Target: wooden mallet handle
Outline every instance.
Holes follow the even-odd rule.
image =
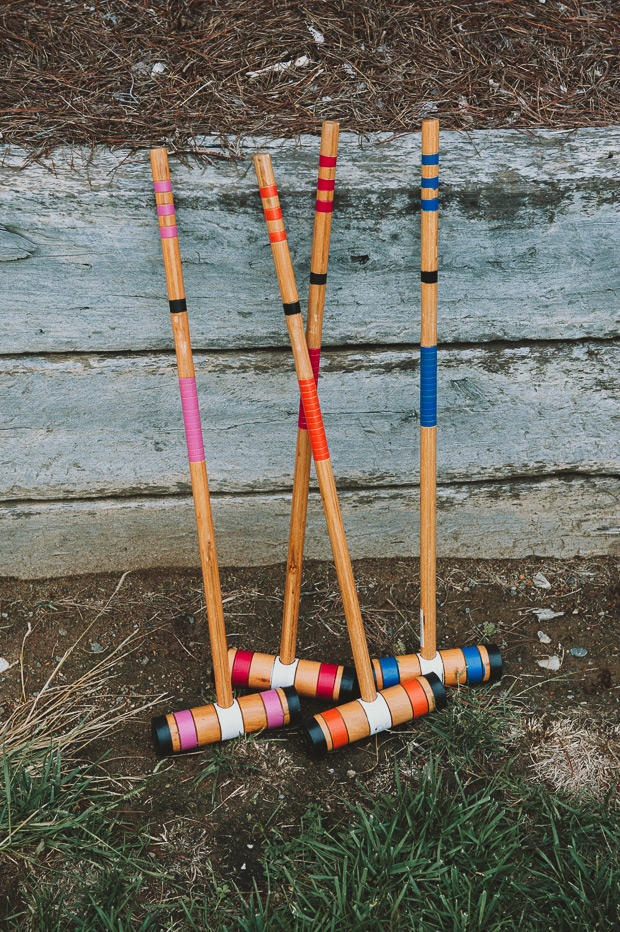
[[[220,584],[197,395],[174,206],[166,148],[157,148],[150,151],[152,169],[175,347],[196,518],[217,698],[220,707],[227,708],[234,703],[228,666],[227,649]]]
[[[437,278],[439,125],[437,120],[424,120],[422,125],[421,212],[421,329],[420,368],[420,560],[421,656],[427,660],[434,659],[436,652],[436,435],[437,413]]]
[[[323,317],[333,205],[339,126],[337,122],[325,121],[322,126],[316,199],[306,331],[306,338],[315,380],[318,383]],[[300,401],[288,547],[280,657],[283,664],[292,664],[296,658],[296,645],[310,472],[312,453],[303,406]]]

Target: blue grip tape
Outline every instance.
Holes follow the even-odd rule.
[[[465,658],[467,670],[467,684],[481,683],[484,677],[484,666],[479,652],[477,647],[468,647],[463,649],[463,653]]]
[[[437,423],[437,346],[428,347],[420,346],[420,425],[424,427],[434,427]]]
[[[426,189],[438,189],[438,185],[439,181],[438,176],[431,178],[421,178],[421,188]]]
[[[383,676],[383,687],[384,689],[400,683],[400,674],[398,664],[394,657],[380,659],[379,662]]]
[[[435,154],[422,155],[421,164],[424,165],[439,165],[439,153],[433,153]]]
[[[421,210],[426,211],[438,211],[438,198],[429,199],[425,199],[421,198]]]

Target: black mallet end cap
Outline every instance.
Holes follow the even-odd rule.
[[[312,757],[318,758],[326,756],[328,750],[326,741],[322,730],[314,717],[302,723],[301,728],[301,735],[304,746],[306,750]]]
[[[283,691],[286,697],[291,723],[299,721],[301,717],[301,707],[298,693],[293,686],[288,686],[283,688]]]
[[[444,708],[447,702],[447,694],[445,689],[438,676],[432,672],[428,672],[425,676],[433,692],[435,700],[435,706],[436,710]]]
[[[343,668],[338,699],[339,702],[347,702],[359,698],[360,694],[356,673],[354,668],[345,666]]]
[[[151,727],[153,740],[156,752],[163,756],[173,753],[172,739],[170,729],[167,720],[165,716],[159,716],[152,719]]]
[[[501,679],[503,671],[503,667],[501,655],[498,647],[494,644],[486,644],[485,646],[489,657],[490,669],[490,682],[498,681]]]

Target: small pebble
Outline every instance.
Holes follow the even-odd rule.
[[[8,669],[10,665],[8,661],[5,657],[0,657],[0,674]]]
[[[541,643],[547,644],[551,643],[551,638],[541,630],[540,629],[537,633],[538,638]]]
[[[570,650],[571,655],[575,657],[585,657],[588,653],[587,649],[578,647]]]
[[[350,778],[356,776],[356,771],[349,769],[347,772],[347,776]]]
[[[542,589],[551,589],[551,584],[545,576],[540,572],[532,576],[532,581],[535,587]]]
[[[557,671],[561,668],[561,663],[560,659],[557,655],[553,655],[546,658],[541,659],[537,661],[537,664],[544,669],[552,671]]]
[[[91,642],[90,647],[91,647],[91,651],[96,653],[104,651],[101,645],[96,642]]]
[[[67,635],[67,630],[63,628],[60,628],[58,632],[60,637],[61,636],[63,637]]]
[[[141,665],[146,666],[149,662],[149,658],[147,657],[143,657],[140,661]]]

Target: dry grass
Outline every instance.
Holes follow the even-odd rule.
[[[274,3],[269,0],[97,0],[87,1],[16,0],[0,5],[0,63],[3,75],[0,121],[4,141],[26,146],[34,156],[60,143],[141,147],[165,141],[178,151],[195,150],[197,136],[213,133],[229,139],[250,134],[293,136],[303,132],[316,132],[323,118],[340,119],[343,128],[363,133],[384,130],[400,133],[415,130],[424,114],[437,114],[445,128],[524,127],[570,127],[612,124],[620,119],[620,12],[613,0],[493,0],[348,3],[343,1]]]

